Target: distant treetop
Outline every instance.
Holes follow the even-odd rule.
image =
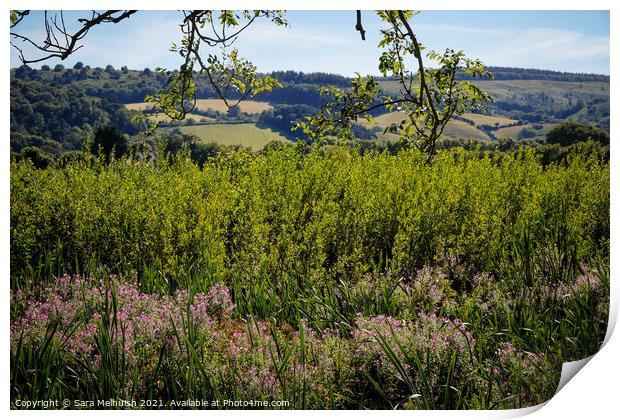
[[[495,80],[546,80],[553,81],[576,82],[609,82],[610,78],[608,75],[563,72],[548,70],[523,68],[503,67],[492,67],[490,66],[486,68],[493,73]],[[472,77],[462,72],[459,76],[460,79],[470,79]]]
[[[573,121],[568,121],[557,126],[550,131],[547,135],[547,143],[554,144],[559,144],[563,146],[567,146],[572,144],[589,140],[593,140],[603,144],[608,145],[610,141],[609,135],[606,131],[585,123],[581,123]]]

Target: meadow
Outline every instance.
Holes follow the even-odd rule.
[[[475,125],[484,125],[495,126],[496,124],[500,126],[505,126],[515,124],[519,122],[516,120],[504,117],[492,115],[479,114],[469,113],[463,113],[462,117],[473,121]]]
[[[446,137],[460,139],[458,138],[487,140],[491,139],[485,132],[466,122],[453,119],[448,122],[442,134]],[[397,140],[399,136],[393,133],[389,133],[383,134],[383,129],[394,123],[398,124],[407,118],[406,114],[402,112],[391,112],[374,117],[375,124],[373,125],[363,118],[358,119],[357,123],[367,128],[379,127],[382,131],[376,133],[378,139],[385,140]]]
[[[279,133],[268,128],[259,128],[254,124],[246,123],[244,124],[207,124],[191,126],[184,126],[180,128],[181,132],[194,135],[202,142],[206,143],[211,142],[227,146],[232,145],[239,145],[243,147],[248,147],[255,151],[259,151],[272,141],[279,141],[288,143],[291,142]]]
[[[524,129],[529,130],[535,131],[541,135],[545,135],[554,128],[558,124],[527,124],[521,125],[508,127],[504,127],[493,131],[497,138],[518,138],[519,133]]]
[[[360,152],[344,146],[269,146],[259,153],[240,148],[219,154],[200,168],[183,154],[134,163],[92,157],[40,170],[26,160],[11,164],[11,402],[50,399],[114,399],[155,401],[154,405],[133,408],[170,408],[171,401],[199,399],[212,400],[287,401],[285,408],[320,408],[499,409],[531,406],[548,400],[557,387],[562,363],[596,353],[605,335],[609,300],[609,165],[583,147],[561,161],[543,167],[533,149],[491,153],[454,149],[441,151],[430,166],[416,149],[395,153]]]

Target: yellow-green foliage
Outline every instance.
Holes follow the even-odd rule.
[[[152,162],[113,161],[106,164],[94,157],[39,171],[27,160],[11,165],[11,401],[32,401],[44,394],[56,399],[193,400],[197,395],[207,400],[287,400],[293,408],[516,408],[543,403],[554,394],[563,361],[588,357],[598,350],[605,334],[609,299],[609,165],[600,161],[592,143],[575,146],[563,161],[542,168],[532,148],[513,153],[443,150],[428,166],[424,155],[414,150],[394,154],[360,153],[347,147],[271,147],[257,155],[245,149],[219,154],[200,169],[182,153]]]
[[[92,261],[125,272],[158,263],[167,281],[193,270],[199,275],[281,292],[281,285],[328,284],[333,281],[345,281],[388,268],[404,275],[413,275],[422,265],[444,264],[451,258],[480,271],[516,270],[528,280],[531,276],[528,270],[548,270],[547,255],[559,255],[559,270],[565,261],[582,262],[608,252],[609,224],[609,165],[574,154],[566,164],[542,168],[531,150],[485,157],[458,149],[441,152],[430,167],[424,163],[424,156],[412,150],[395,156],[374,153],[361,155],[346,148],[318,148],[305,155],[298,148],[283,147],[256,156],[244,150],[207,162],[203,170],[183,159],[171,164],[114,162],[108,165],[76,163],[62,169],[37,170],[27,163],[11,164],[11,266],[15,273],[51,261],[63,270],[74,270]],[[274,294],[274,309],[280,298]]]

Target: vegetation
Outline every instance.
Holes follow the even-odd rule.
[[[71,86],[67,87],[56,86],[33,81],[24,81],[12,78],[10,99],[11,115],[11,149],[18,152],[26,147],[33,146],[40,147],[48,153],[59,153],[64,150],[72,150],[79,149],[85,137],[100,126],[113,125],[123,132],[129,134],[136,134],[139,130],[131,121],[131,115],[119,104],[103,99],[88,96],[82,91]]]
[[[185,126],[180,128],[181,132],[195,136],[199,141],[207,143],[211,142],[223,145],[239,145],[243,147],[248,147],[255,151],[260,150],[270,143],[274,141],[288,142],[288,140],[280,134],[269,129],[263,128],[259,128],[252,124],[207,124],[209,125]]]
[[[495,80],[541,80],[545,81],[574,82],[609,82],[609,76],[596,74],[579,73],[561,72],[549,70],[533,69],[506,67],[489,67],[488,70],[492,72]],[[466,74],[460,74],[459,78],[472,78]]]
[[[603,144],[609,144],[609,134],[605,131],[592,126],[588,124],[582,124],[574,122],[568,122],[559,125],[547,133],[547,142],[551,144],[558,144],[565,146],[589,140],[593,140]]]
[[[165,80],[153,72],[129,70],[125,73],[114,69],[109,71],[83,66],[78,74],[72,67],[58,71],[30,69],[26,71],[12,70],[11,95],[11,151],[18,152],[29,146],[39,147],[43,152],[57,156],[67,151],[80,149],[82,141],[102,126],[116,125],[118,130],[129,136],[134,136],[141,129],[130,122],[131,110],[145,107],[144,97],[164,88]],[[444,135],[448,137],[485,140],[489,139],[542,137],[557,124],[572,118],[608,129],[609,105],[609,81],[560,82],[540,80],[473,81],[494,97],[495,101],[487,105],[492,116],[480,114],[465,113],[458,119],[470,125],[468,128],[454,119],[447,124]],[[260,94],[261,101],[245,101],[240,103],[242,115],[235,117],[228,116],[221,100],[214,99],[215,93],[204,81],[197,80],[197,96],[211,99],[197,100],[196,109],[179,124],[193,124],[241,122],[275,130],[288,139],[307,138],[299,131],[291,132],[292,123],[317,112],[327,98],[319,94],[320,87],[324,84],[346,87],[349,79],[340,76],[321,73],[307,74],[289,71],[271,73],[283,82],[283,87],[272,92]],[[392,134],[382,135],[381,131],[386,127],[385,121],[394,121],[396,116],[370,111],[377,124],[371,127],[364,118],[352,126],[357,139],[396,138]],[[379,87],[389,95],[397,85],[388,80],[379,80]],[[172,119],[162,114],[154,116],[154,121],[169,125]],[[532,71],[532,78],[536,78],[536,72]],[[44,103],[39,98],[48,98]],[[76,112],[66,111],[67,107]]]
[[[413,11],[382,11],[380,78],[280,72],[261,74],[230,45],[245,28],[260,19],[287,26],[283,11],[182,11],[182,43],[172,46],[184,63],[176,70],[93,69],[82,63],[38,70],[23,66],[11,72],[10,318],[11,408],[34,408],[34,401],[66,401],[69,408],[312,408],[494,409],[528,407],[549,400],[556,388],[563,362],[593,355],[603,341],[609,312],[610,196],[608,81],[604,77],[501,68],[502,78],[493,82],[481,62],[449,49],[441,54],[424,50],[410,24]],[[75,34],[63,22],[44,13],[46,38],[41,45],[17,31],[30,11],[11,11],[11,42],[30,42],[44,57],[30,59],[13,43],[24,63],[71,55],[91,27],[123,21],[136,12],[107,10],[80,20]],[[514,80],[539,90],[516,92]],[[360,10],[355,28],[365,38]],[[491,98],[487,87],[499,93],[495,102],[485,109]],[[595,121],[601,129],[570,121]],[[518,140],[497,137],[513,130]],[[424,66],[423,53],[435,66]],[[261,93],[260,101],[244,102]]]
[[[12,400],[46,398],[190,399],[199,396],[209,399],[287,400],[295,408],[503,408],[527,406],[545,401],[555,390],[562,361],[584,357],[596,351],[604,335],[608,308],[609,208],[609,165],[589,149],[576,149],[559,162],[543,168],[532,149],[487,155],[458,149],[440,151],[431,167],[419,151],[359,154],[346,147],[305,147],[272,147],[257,156],[243,150],[219,154],[200,169],[181,153],[176,158],[129,164],[124,161],[83,160],[39,171],[27,161],[11,164]]]
[[[229,109],[223,101],[219,99],[197,99],[194,112],[209,109],[223,113],[228,113]],[[245,100],[238,105],[241,112],[248,114],[258,114],[272,108],[267,102],[249,100]],[[152,105],[147,102],[139,102],[126,104],[125,107],[130,110],[143,111],[149,109]]]

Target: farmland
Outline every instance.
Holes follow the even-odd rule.
[[[255,151],[261,150],[264,146],[273,141],[290,142],[287,139],[277,132],[268,129],[256,127],[254,124],[202,124],[204,125],[184,126],[179,129],[184,133],[194,135],[202,142],[208,143],[211,142],[223,145],[240,145],[244,147],[248,147]]]
[[[208,109],[220,112],[224,114],[228,112],[228,108],[222,99],[197,99],[196,102],[195,109],[200,110],[208,110]],[[249,114],[256,114],[272,108],[267,102],[248,100],[240,102],[239,107],[241,112]],[[137,103],[129,103],[124,105],[128,110],[135,111],[143,111],[151,108],[152,104],[145,102],[139,102]],[[232,101],[233,105],[236,101]]]
[[[239,106],[241,112],[249,114],[259,114],[259,113],[272,108],[269,103],[265,102],[250,100],[245,100],[240,103]],[[196,104],[196,109],[212,109],[224,113],[225,113],[229,110],[223,100],[217,99],[197,99]]]
[[[203,123],[208,122],[214,122],[215,120],[214,118],[208,117],[202,115],[190,113],[186,115],[184,121],[173,121],[170,117],[163,113],[156,113],[154,114],[149,114],[149,118],[152,122],[156,123],[160,123],[171,124],[169,123],[177,124],[186,123],[191,120],[195,122]]]
[[[462,117],[473,121],[475,125],[486,125],[493,126],[497,125],[502,126],[510,125],[519,123],[518,121],[513,119],[492,115],[479,114],[467,113],[463,113]]]
[[[556,124],[528,124],[524,125],[521,125],[501,128],[493,131],[497,138],[518,138],[520,132],[525,129],[533,131],[541,135],[548,133]]]
[[[456,120],[452,120],[448,122],[444,131],[444,135],[448,137],[469,139],[490,140],[489,136],[481,130],[473,126],[462,121]]]
[[[445,137],[487,140],[490,139],[488,135],[481,130],[465,122],[457,120],[453,120],[448,122],[444,131]],[[381,132],[377,133],[377,137],[380,139],[396,139],[398,135],[390,133],[382,134],[382,131],[384,129],[391,124],[398,124],[407,118],[405,114],[401,112],[394,112],[392,113],[383,114],[374,118],[376,122],[375,126],[380,128]],[[367,120],[360,118],[357,123],[370,129],[372,126]]]

